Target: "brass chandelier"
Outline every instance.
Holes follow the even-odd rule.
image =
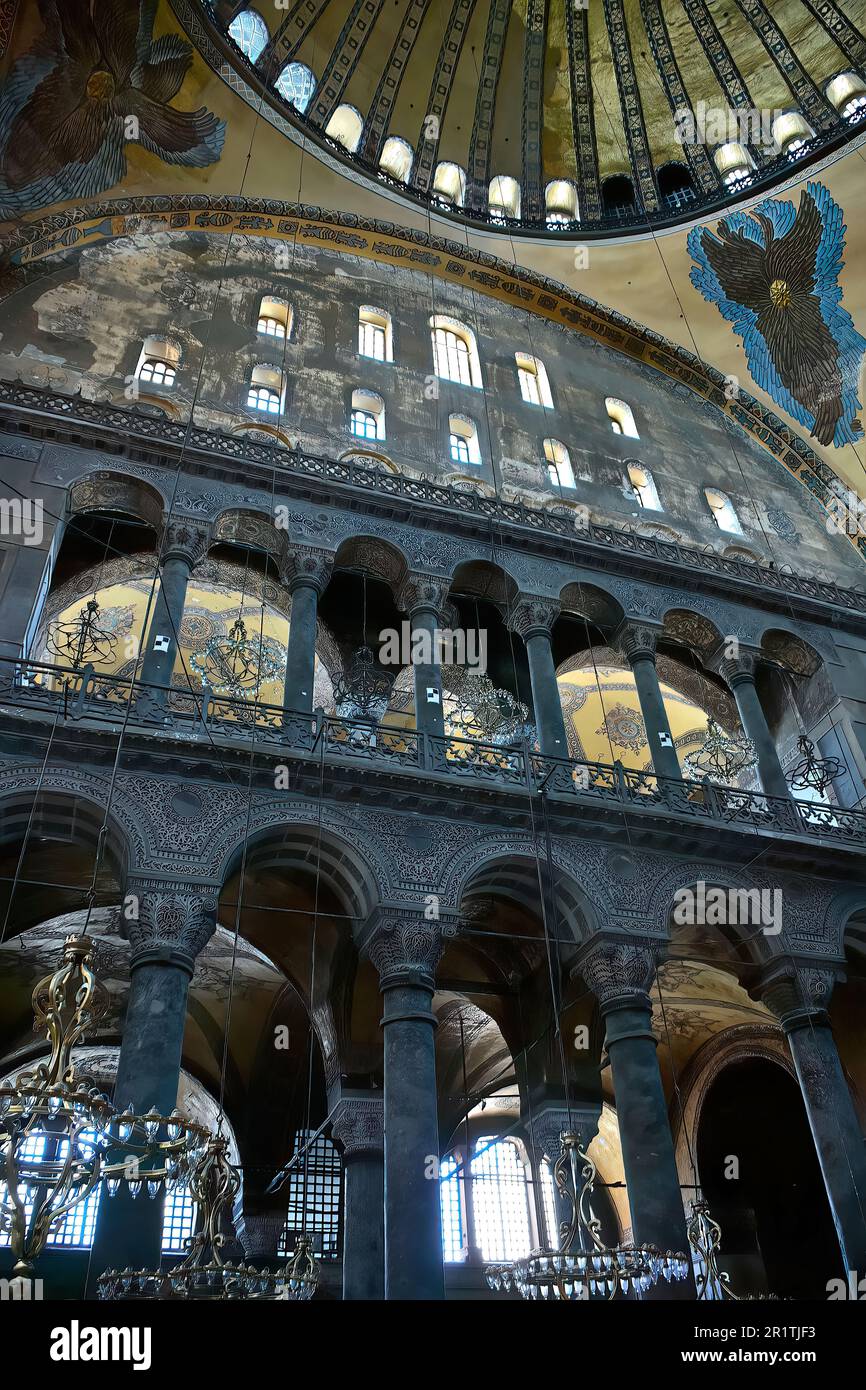
[[[93,596],[79,612],[77,618],[65,621],[57,620],[49,626],[46,637],[47,649],[78,672],[85,665],[93,662],[104,663],[112,659],[117,643],[115,635],[100,625],[101,610],[97,599]]]
[[[561,1152],[552,1170],[556,1188],[569,1204],[571,1217],[560,1224],[560,1249],[542,1248],[515,1262],[485,1265],[486,1284],[496,1292],[518,1291],[527,1300],[582,1301],[605,1298],[609,1301],[619,1293],[643,1293],[660,1280],[681,1280],[687,1277],[691,1261],[686,1252],[664,1252],[648,1243],[607,1246],[601,1235],[601,1223],[593,1212],[591,1200],[597,1172],[594,1164],[582,1148],[577,1135],[568,1131],[561,1133]]]
[[[700,748],[689,754],[683,759],[683,774],[691,780],[701,781],[707,778],[710,782],[725,786],[732,786],[740,773],[756,764],[757,756],[754,742],[743,735],[727,735],[713,718],[708,718],[706,734]]]

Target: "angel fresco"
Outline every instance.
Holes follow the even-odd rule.
[[[204,107],[191,113],[169,106],[180,90],[193,58],[192,46],[178,34],[152,38],[158,0],[38,0],[43,31],[30,49],[14,63],[0,98],[0,217],[7,217],[67,199],[90,197],[121,182],[126,173],[126,142],[135,141],[168,164],[203,167],[220,159],[226,125]]]
[[[798,210],[791,201],[766,200],[748,212],[734,212],[718,223],[715,234],[706,228],[694,228],[687,243],[694,262],[690,280],[708,302],[715,303],[743,341],[750,371],[757,384],[822,444],[839,447],[863,437],[857,390],[866,341],[855,329],[851,316],[841,305],[842,292],[839,283],[845,231],[841,210],[823,185],[810,181],[802,192]]]

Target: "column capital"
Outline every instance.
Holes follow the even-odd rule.
[[[512,604],[506,617],[506,625],[508,629],[518,634],[524,642],[533,636],[540,634],[550,637],[553,626],[561,611],[561,605],[558,599],[542,596],[527,594],[518,596]]]
[[[389,906],[374,909],[363,928],[359,944],[362,953],[369,958],[379,973],[381,986],[384,990],[401,984],[433,989],[436,969],[448,939],[456,936],[458,931],[456,913],[445,920],[426,920],[422,904],[409,904],[397,907]]]
[[[423,612],[433,613],[439,621],[443,620],[448,606],[447,600],[451,585],[451,578],[409,572],[403,580],[396,593],[396,605],[399,611],[406,613],[410,619]]]
[[[211,542],[212,536],[210,528],[197,522],[181,519],[168,522],[164,528],[160,559],[162,564],[171,559],[180,559],[191,569],[204,557]]]
[[[334,555],[330,552],[311,547],[290,545],[285,552],[281,568],[281,580],[291,594],[298,587],[306,586],[314,589],[320,597],[330,580],[333,571]]]
[[[655,662],[658,638],[662,635],[662,625],[653,625],[644,621],[625,619],[612,637],[612,646],[622,654],[631,663],[640,660],[647,660]]]
[[[603,1012],[625,1007],[650,1008],[649,990],[654,980],[663,943],[638,942],[605,934],[594,937],[579,951],[571,973],[582,977],[598,1000]]]
[[[827,1011],[835,984],[846,979],[842,963],[819,962],[788,956],[771,959],[759,968],[749,985],[749,995],[760,1000],[778,1018],[784,1032],[813,1023],[825,1024],[829,1022]]]
[[[344,1157],[349,1159],[359,1156],[383,1154],[384,1146],[383,1097],[381,1092],[375,1095],[359,1096],[348,1096],[340,1100],[334,1108],[331,1118],[332,1137],[341,1147]]]
[[[537,1161],[547,1158],[551,1163],[555,1163],[561,1152],[561,1136],[564,1131],[577,1134],[581,1148],[585,1151],[597,1133],[602,1110],[602,1101],[597,1102],[579,1102],[565,1108],[560,1102],[545,1104],[534,1110],[527,1130]]]
[[[759,650],[742,644],[738,644],[736,656],[729,656],[726,652],[727,643],[723,642],[711,654],[706,663],[707,667],[720,676],[732,690],[740,683],[753,683],[762,658]]]
[[[164,880],[130,878],[127,883],[122,919],[131,948],[131,967],[148,963],[160,963],[177,965],[192,975],[197,957],[215,931],[219,891],[215,886]]]

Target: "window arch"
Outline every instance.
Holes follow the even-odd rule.
[[[836,75],[826,86],[826,97],[844,120],[854,120],[866,107],[866,82],[856,73],[848,71]]]
[[[380,170],[402,183],[407,183],[410,176],[414,161],[414,152],[410,144],[399,136],[389,136],[384,143],[379,163]]]
[[[515,358],[522,398],[527,403],[553,408],[553,402],[546,371],[544,364],[540,359],[518,351]]]
[[[635,210],[635,202],[634,185],[631,178],[623,174],[615,174],[604,180],[601,186],[602,209],[605,215],[613,216],[618,215],[632,215]]]
[[[266,414],[277,415],[281,414],[284,391],[284,378],[281,371],[266,363],[260,363],[253,367],[247,394],[247,407]]]
[[[605,402],[607,414],[614,433],[637,439],[639,436],[632,411],[628,404],[617,398],[608,397]]]
[[[743,528],[733,504],[727,495],[714,488],[704,488],[704,495],[709,506],[713,517],[720,530],[739,534],[743,534]]]
[[[692,177],[687,167],[679,162],[672,161],[659,168],[657,177],[660,194],[669,207],[678,208],[695,200],[696,196]]]
[[[287,64],[281,71],[275,82],[275,88],[301,115],[306,111],[317,84],[317,79],[311,69],[299,62],[294,61]]]
[[[771,130],[773,139],[783,154],[794,157],[805,144],[814,138],[815,132],[800,111],[788,111],[780,114],[773,120]]]
[[[718,146],[713,155],[713,159],[725,185],[729,187],[734,187],[751,182],[754,164],[751,156],[746,148],[740,142],[732,141]]]
[[[175,384],[181,355],[179,346],[171,340],[149,335],[144,341],[135,374],[140,381],[158,388],[168,388]]]
[[[335,109],[324,129],[325,134],[339,143],[350,153],[354,153],[358,148],[363,132],[363,119],[356,107],[346,104],[342,104]]]
[[[651,510],[662,510],[660,499],[652,474],[640,462],[631,462],[627,468],[626,485],[633,498],[641,507]]]
[[[433,349],[434,371],[438,377],[465,385],[480,388],[482,383],[480,365],[475,337],[472,331],[458,321],[446,316],[434,315],[430,321]]]
[[[556,488],[575,488],[575,480],[569,452],[565,445],[559,440],[552,438],[546,438],[543,445],[550,481]]]
[[[290,337],[292,324],[292,311],[290,305],[285,300],[271,296],[263,296],[260,302],[257,323],[257,332],[262,335],[280,340],[284,340]]]
[[[490,181],[488,196],[488,209],[491,220],[502,223],[508,219],[519,220],[521,205],[521,186],[513,177],[501,175],[493,177]]]
[[[474,421],[466,416],[451,413],[449,420],[450,455],[452,460],[459,464],[468,464],[477,466],[482,463],[477,428]]]
[[[566,225],[579,219],[579,207],[577,190],[574,184],[567,180],[555,180],[548,183],[545,189],[546,226]]]
[[[461,166],[451,162],[439,162],[436,167],[433,183],[433,194],[438,201],[447,206],[463,207],[465,199],[466,187],[466,175]]]
[[[391,316],[384,310],[371,306],[362,306],[359,311],[359,324],[358,351],[359,355],[385,362],[393,362],[393,341]]]
[[[373,441],[385,439],[385,413],[384,402],[379,394],[358,387],[352,393],[350,428],[352,434],[359,439]]]
[[[236,15],[228,26],[227,32],[241,52],[254,64],[268,43],[269,33],[266,23],[260,14],[255,9],[247,9]]]

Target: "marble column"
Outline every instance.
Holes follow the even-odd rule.
[[[430,660],[413,660],[416,728],[421,732],[441,736],[444,732],[442,681],[438,635],[445,625],[448,612],[447,595],[450,581],[432,576],[409,575],[404,581],[397,595],[397,606],[409,618],[412,647],[423,657],[430,656]]]
[[[308,714],[312,711],[315,670],[318,602],[331,577],[333,557],[322,552],[300,548],[288,551],[282,579],[291,595],[291,608],[283,705],[288,719],[294,714]]]
[[[839,968],[786,957],[767,963],[752,991],[778,1018],[789,1045],[827,1193],[846,1271],[857,1271],[861,1278],[866,1270],[866,1145],[838,1054],[827,1011],[833,987],[839,978],[844,978]]]
[[[547,1230],[546,1210],[541,1187],[541,1172],[545,1161],[549,1162],[551,1173],[562,1151],[561,1136],[564,1132],[577,1134],[581,1148],[585,1152],[597,1133],[601,1114],[601,1101],[596,1104],[578,1103],[565,1108],[559,1103],[544,1103],[532,1112],[531,1120],[527,1124],[532,1153],[534,1178],[536,1185],[536,1211],[541,1243],[555,1249],[560,1248],[560,1228],[563,1223],[568,1227],[574,1217],[569,1201],[554,1187],[554,1208],[556,1215],[557,1229]]]
[[[332,1112],[332,1136],[343,1151],[343,1299],[347,1301],[360,1300],[381,1300],[385,1297],[384,1170],[383,1094],[378,1092],[343,1097]]]
[[[513,605],[508,616],[508,627],[523,639],[528,659],[535,721],[541,752],[546,756],[567,759],[569,755],[567,736],[551,646],[552,628],[560,611],[559,601],[528,595],[520,598]]]
[[[656,649],[659,630],[643,624],[626,622],[620,628],[612,643],[628,660],[635,682],[654,770],[658,776],[673,779],[681,779],[681,771],[656,671]]]
[[[656,1049],[657,1041],[652,1029],[652,1010],[649,992],[656,970],[656,956],[648,944],[638,944],[610,933],[593,937],[579,952],[574,972],[580,975],[598,999],[606,1031],[606,1047],[610,1061],[634,1241],[654,1245],[664,1251],[688,1252],[685,1214]],[[695,1296],[691,1277],[681,1283],[659,1284],[660,1297]]]
[[[198,955],[215,930],[216,888],[187,882],[129,879],[126,886],[124,924],[130,947],[130,980],[113,1101],[120,1111],[131,1105],[137,1114],[154,1109],[167,1117],[177,1103],[189,984]],[[101,1200],[91,1262],[91,1279],[107,1268],[152,1268],[159,1265],[163,1200],[149,1200],[143,1193],[132,1199],[123,1184],[115,1197]]]
[[[731,659],[717,653],[710,665],[726,682],[734,695],[744,732],[755,746],[761,785],[766,796],[790,799],[791,793],[786,781],[773,737],[768,725],[756,688],[755,679],[759,662],[759,653],[740,647],[738,656]]]
[[[444,946],[443,935],[453,935],[455,926],[425,920],[418,905],[376,910],[363,932],[361,947],[378,971],[383,995],[384,1069],[385,1240],[385,1297],[389,1300],[436,1300],[444,1298],[444,1283],[438,1174],[439,1144],[434,1039],[436,1018],[431,1009],[435,970]]]
[[[146,717],[164,717],[167,706],[166,692],[171,687],[189,580],[192,570],[206,552],[210,541],[208,529],[190,522],[172,522],[165,529],[159,565],[160,581],[144,645],[138,680],[141,687],[136,704],[137,712]]]

